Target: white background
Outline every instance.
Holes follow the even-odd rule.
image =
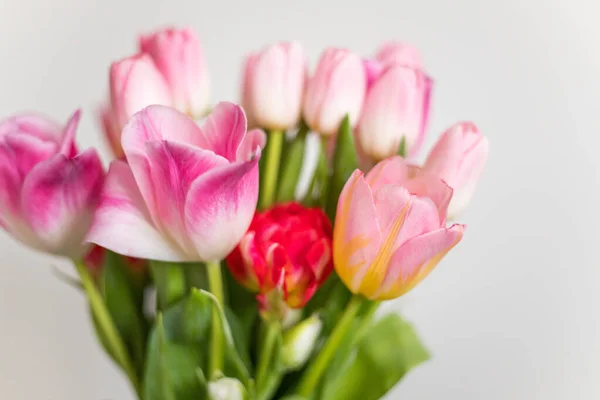
[[[435,358],[409,375],[390,395],[389,399],[510,399],[600,399],[600,276],[598,258],[599,192],[598,185],[600,42],[599,7],[581,0],[482,0],[348,1],[164,1],[0,0],[0,116],[27,109],[41,110],[64,121],[77,106],[85,109],[78,140],[84,146],[102,146],[93,111],[106,92],[108,63],[133,51],[137,34],[167,23],[191,24],[202,37],[212,75],[213,100],[237,100],[242,55],[278,39],[297,39],[304,43],[313,63],[325,45],[347,46],[368,56],[382,40],[401,39],[421,47],[428,70],[436,80],[429,145],[440,131],[457,120],[473,119],[490,139],[491,152],[488,166],[471,207],[461,220],[469,225],[465,239],[424,283],[402,300],[387,305],[400,310],[416,325]],[[0,232],[0,398],[10,400],[128,400],[132,398],[126,382],[95,342],[82,296],[51,276],[51,263],[68,268],[67,263],[28,251]]]

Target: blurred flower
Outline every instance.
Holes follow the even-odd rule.
[[[321,332],[323,324],[318,315],[313,315],[289,329],[285,332],[283,340],[283,362],[286,369],[291,370],[296,370],[302,367],[308,360],[315,346],[317,340]]]
[[[208,394],[210,400],[247,400],[249,396],[247,391],[243,384],[237,379],[226,377],[222,377],[215,381],[210,381],[208,384]]]
[[[334,262],[337,273],[349,289],[372,300],[384,300],[399,297],[411,289],[426,277],[447,252],[459,242],[463,235],[464,225],[456,225],[446,228],[446,211],[453,192],[442,180],[408,165],[401,157],[396,156],[381,162],[374,167],[365,178],[359,170],[355,171],[346,184],[339,199],[334,231]]]
[[[416,153],[422,142],[429,113],[429,100],[432,82],[428,76],[419,70],[397,65],[392,65],[383,71],[373,82],[367,94],[361,118],[358,127],[358,141],[362,152],[373,161],[379,161],[398,153],[402,140],[405,141],[406,155],[410,157]]]
[[[174,28],[168,28],[140,37],[140,50],[150,56],[165,79],[171,94],[173,107],[182,112],[194,118],[202,118],[209,106],[209,75],[200,40],[191,28],[178,29]]]
[[[279,309],[283,302],[292,308],[302,308],[329,275],[333,268],[331,260],[331,226],[324,212],[317,208],[306,208],[297,203],[286,203],[256,214],[247,232],[239,244],[227,258],[229,268],[238,281],[251,290],[260,294],[259,298],[263,312],[281,314]]]
[[[167,261],[217,261],[226,256],[239,241],[251,222],[258,198],[258,160],[265,141],[264,133],[259,130],[246,132],[246,119],[241,107],[228,103],[219,103],[200,129],[190,117],[173,109],[162,106],[150,106],[135,115],[123,131],[122,142],[127,162],[115,161],[111,164],[104,190],[87,240],[124,255],[140,258]]]
[[[82,256],[85,250],[82,241],[90,225],[94,208],[98,200],[104,179],[104,173],[100,159],[95,149],[89,149],[78,154],[73,141],[81,113],[77,110],[64,128],[48,118],[40,115],[31,113],[14,116],[0,122],[0,226],[17,239],[27,245],[39,250],[76,259]]]
[[[351,125],[354,126],[358,120],[365,95],[367,83],[367,78],[361,57],[347,50],[334,48],[329,48],[322,54],[315,72],[308,82],[303,108],[304,117],[309,127],[322,135],[329,136],[336,133],[340,123],[347,113],[349,114]]]
[[[451,218],[456,217],[469,203],[474,193],[475,189],[486,163],[489,149],[488,139],[481,135],[475,124],[468,122],[462,122],[450,127],[439,139],[429,154],[423,168],[426,171],[443,179],[453,190],[453,196],[449,206],[448,212]]]
[[[421,55],[417,48],[407,44],[395,41],[383,43],[377,52],[376,58],[382,65],[385,68],[392,65],[400,65],[416,69],[423,69],[423,65]]]
[[[101,106],[98,115],[104,134],[104,137],[110,148],[114,157],[120,159],[124,158],[124,153],[121,144],[121,133],[122,129],[116,120],[113,110],[109,105],[106,104]]]
[[[306,56],[300,44],[296,42],[285,42],[269,46],[261,51],[248,55],[244,70],[243,95],[243,106],[255,125],[270,129],[284,130],[297,124],[300,118],[301,108],[307,70]]]

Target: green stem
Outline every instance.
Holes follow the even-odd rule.
[[[353,295],[346,307],[345,310],[329,338],[315,360],[308,368],[301,380],[298,386],[298,395],[308,398],[314,391],[327,367],[331,361],[336,351],[347,334],[351,326],[353,321],[365,300],[362,296],[357,295]]]
[[[179,300],[184,297],[187,291],[186,277],[185,276],[184,267],[180,264],[156,261],[150,261],[149,265],[153,281],[156,287],[159,309],[164,310],[171,304]]]
[[[215,373],[223,370],[224,365],[223,334],[221,324],[217,321],[220,321],[220,316],[217,310],[213,309],[213,321],[211,325],[211,336],[210,359],[208,378],[211,380]],[[224,299],[222,275],[220,262],[208,262],[206,265],[210,291],[214,296],[222,308],[224,305]]]
[[[276,192],[281,155],[284,138],[285,136],[283,131],[279,130],[273,130],[268,133],[268,140],[266,149],[264,174],[261,177],[261,185],[260,208],[265,209],[269,207],[273,204]]]
[[[371,326],[372,320],[381,303],[374,301],[368,301],[363,307],[363,311],[361,315],[361,321],[356,333],[353,338],[352,343],[354,344],[359,342],[366,333]]]
[[[266,322],[266,330],[265,339],[259,355],[256,377],[258,392],[261,393],[265,387],[266,382],[269,370],[269,366],[272,366],[273,351],[275,346],[280,329],[279,322]]]
[[[86,267],[83,263],[76,262],[75,266],[88,299],[92,311],[96,319],[97,324],[104,336],[112,354],[124,370],[128,377],[140,400],[142,397],[142,390],[133,364],[126,347],[116,327],[100,293]]]

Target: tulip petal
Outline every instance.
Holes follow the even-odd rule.
[[[336,220],[334,226],[334,263],[337,273],[351,291],[356,293],[360,285],[360,277],[357,278],[357,271],[368,267],[374,260],[378,252],[382,239],[380,228],[377,219],[377,213],[372,192],[361,171],[357,169],[350,177],[340,195],[337,209]]]
[[[234,247],[238,243],[249,226],[256,208],[258,197],[258,157],[251,161],[242,163],[235,163],[213,169],[193,182],[188,193],[185,206],[185,216],[188,232],[195,246],[200,259],[204,261],[215,261],[223,259]]]
[[[385,185],[395,184],[396,185],[402,185],[409,179],[410,173],[410,167],[402,157],[398,156],[393,156],[378,163],[372,168],[366,176],[366,181],[370,186],[372,191],[375,192]]]
[[[193,182],[199,177],[214,168],[228,164],[227,160],[208,150],[168,141],[148,141],[146,145],[146,149],[149,176],[146,177],[153,187],[152,193],[142,193],[146,199],[150,196],[154,202],[150,211],[154,219],[155,225],[160,227],[164,235],[169,237],[183,249],[187,254],[195,254],[194,246],[189,240],[184,220],[184,212],[187,194]]]
[[[257,149],[264,149],[266,142],[266,135],[264,131],[260,129],[254,129],[247,132],[239,146],[237,150],[236,161],[248,161],[257,154]]]
[[[77,150],[75,144],[75,137],[78,125],[80,120],[81,114],[81,110],[76,110],[69,120],[63,130],[63,137],[60,146],[60,153],[68,157],[75,157],[77,154]]]
[[[453,248],[461,239],[465,230],[465,225],[453,225],[449,228],[441,228],[410,239],[399,248],[393,256],[389,266],[388,271],[380,288],[371,298],[379,300],[393,299],[402,295],[409,291],[428,275],[449,250]]]
[[[222,102],[215,106],[213,110],[206,119],[201,128],[203,141],[205,141],[199,146],[210,150],[234,163],[237,159],[237,152],[246,134],[247,122],[243,109],[239,106],[232,103]]]
[[[0,138],[12,133],[24,133],[28,135],[34,136],[39,139],[45,141],[52,141],[56,143],[61,142],[63,131],[61,126],[53,120],[46,116],[41,114],[29,112],[14,116],[11,117],[0,122]]]
[[[14,229],[14,221],[19,219],[21,214],[20,199],[20,189],[22,181],[21,175],[16,164],[14,154],[12,150],[0,144],[0,224],[11,233]]]
[[[88,230],[91,223],[93,211],[98,199],[104,180],[104,174],[100,159],[95,149],[89,149],[72,159],[60,154],[38,164],[30,171],[23,184],[21,203],[24,218],[29,222],[30,227],[48,251],[73,257],[81,256],[83,239]]]
[[[129,123],[124,127],[121,140],[123,148],[127,157],[136,154],[145,154],[145,145],[146,141],[163,140],[192,145],[206,149],[200,129],[193,120],[184,114],[177,111],[169,107],[158,105],[152,105],[143,109],[132,117]],[[134,175],[137,175],[134,167]]]
[[[102,194],[94,217],[92,226],[86,240],[121,254],[133,257],[166,261],[183,261],[185,257],[176,246],[168,242],[154,226],[130,168],[124,161],[112,161]]]
[[[37,164],[51,157],[57,152],[58,144],[51,141],[41,139],[35,136],[22,134],[8,134],[4,139],[4,144],[0,144],[6,153],[11,153],[13,161],[21,177],[25,177]]]
[[[438,177],[425,171],[418,167],[410,166],[410,171],[409,173],[411,177],[408,181],[404,183],[404,187],[411,193],[421,197],[430,198],[436,206],[437,206],[441,225],[445,224],[448,207],[453,195],[453,190],[442,180]]]

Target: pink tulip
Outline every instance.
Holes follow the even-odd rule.
[[[429,154],[424,166],[424,170],[441,178],[455,191],[449,207],[449,215],[454,218],[468,205],[474,193],[478,181],[482,173],[487,160],[489,145],[487,138],[483,137],[475,125],[470,122],[462,122],[450,127],[440,138]]]
[[[343,118],[349,113],[351,125],[354,126],[358,120],[366,92],[367,79],[362,60],[359,56],[344,49],[329,48],[322,54],[315,72],[308,82],[303,108],[304,118],[311,129],[323,135],[328,136],[335,134]]]
[[[252,118],[253,122],[259,126],[271,129],[284,130],[299,123],[307,68],[306,57],[300,44],[296,42],[274,44],[258,52],[250,54],[247,58],[244,70],[243,92],[242,96],[244,109]]]
[[[419,70],[397,65],[391,65],[373,82],[366,97],[362,115],[358,127],[358,141],[361,149],[367,157],[374,161],[379,161],[397,153],[404,137],[406,154],[409,158],[416,153],[422,142],[429,114],[429,100],[432,83],[428,76]]]
[[[121,159],[125,156],[121,144],[121,131],[122,129],[118,124],[112,108],[106,105],[105,105],[100,108],[98,115],[99,119],[104,135],[104,137],[110,148],[114,157]]]
[[[414,46],[399,42],[388,42],[381,46],[376,55],[376,59],[385,67],[383,68],[393,65],[402,65],[410,68],[419,69],[424,69],[420,52]]]
[[[97,211],[87,240],[126,256],[167,261],[214,261],[222,259],[234,248],[248,228],[256,208],[258,192],[258,160],[266,139],[261,130],[246,131],[246,118],[241,107],[228,103],[219,103],[200,129],[190,117],[173,109],[162,106],[150,106],[135,115],[123,131],[122,143],[128,163],[115,160],[111,165]]]
[[[77,259],[82,256],[85,249],[82,243],[90,225],[94,208],[98,200],[104,179],[104,174],[99,156],[93,148],[78,154],[74,144],[74,138],[80,115],[78,110],[64,128],[46,117],[32,113],[14,116],[0,122],[0,226],[21,242],[38,250]]]
[[[138,54],[113,63],[110,69],[110,90],[111,106],[115,125],[119,132],[134,114],[149,105],[171,105],[172,101],[170,92],[166,82],[149,55],[143,54]]]
[[[360,170],[356,170],[346,184],[340,196],[334,228],[334,265],[339,276],[351,291],[373,300],[384,300],[399,297],[410,290],[426,277],[447,252],[461,240],[464,229],[463,225],[446,226],[446,212],[453,190],[438,178],[406,164],[401,157],[396,156],[378,163],[365,178]]]
[[[171,92],[174,108],[195,118],[202,118],[209,106],[209,81],[208,72],[200,40],[192,29],[188,28],[182,29],[168,28],[140,37],[140,50],[150,56],[166,80]]]

